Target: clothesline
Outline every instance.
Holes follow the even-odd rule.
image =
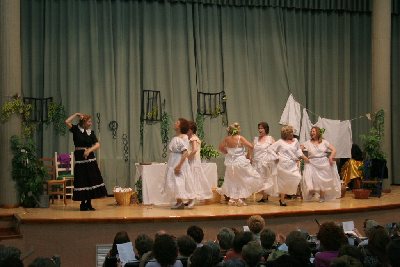
[[[295,99],[293,95],[290,91],[289,94],[289,95],[291,94],[292,95],[294,100],[298,103],[299,103],[301,107],[307,110],[307,112],[311,113],[312,114],[317,117],[324,117],[312,111],[299,102],[296,98]],[[360,115],[351,119],[348,119],[348,121],[352,121],[366,117],[369,120],[371,120],[370,115],[370,113],[367,113],[363,115]],[[342,121],[344,121],[343,119]]]

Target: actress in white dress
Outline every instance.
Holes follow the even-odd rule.
[[[197,130],[197,126],[195,122],[191,121],[189,123],[189,130],[187,134],[189,138],[190,145],[188,158],[194,180],[194,184],[196,191],[196,199],[199,200],[212,199],[213,195],[211,186],[207,178],[201,165],[201,158],[200,154],[201,146],[201,141],[196,134]]]
[[[336,152],[336,148],[326,140],[322,138],[320,128],[313,126],[310,133],[311,140],[305,142],[302,146],[308,153],[309,162],[304,165],[302,189],[303,200],[311,200],[314,194],[318,193],[320,197],[319,200],[320,202],[332,200],[341,197],[341,192],[340,179],[334,159]],[[331,153],[328,159],[329,150]]]
[[[263,197],[259,202],[264,202],[268,199],[268,195],[274,195],[277,189],[275,188],[276,182],[276,165],[273,158],[268,152],[268,147],[275,142],[274,138],[269,135],[269,127],[268,123],[264,122],[260,122],[258,124],[258,128],[259,136],[254,137],[253,146],[253,154],[250,158],[252,165],[260,175],[263,180],[265,190],[263,192]]]
[[[223,139],[219,146],[220,151],[225,154],[225,159],[224,163],[226,167],[224,181],[222,187],[218,189],[219,193],[230,198],[228,205],[235,205],[239,206],[248,205],[243,201],[254,193],[264,190],[263,186],[263,182],[259,174],[250,164],[250,160],[246,158],[246,148],[252,151],[253,145],[240,135],[240,127],[238,123],[234,123],[227,128],[228,136]]]
[[[277,190],[280,196],[279,202],[282,207],[287,205],[284,201],[284,194],[293,195],[297,193],[297,189],[299,184],[301,180],[301,175],[299,165],[299,159],[302,158],[306,162],[308,162],[308,158],[303,155],[299,142],[293,136],[293,127],[289,126],[284,126],[281,130],[281,139],[277,141],[268,148],[269,151],[277,161]]]
[[[168,147],[169,151],[169,155],[165,177],[164,193],[171,198],[171,201],[176,198],[176,203],[170,208],[175,209],[183,209],[184,205],[183,201],[188,199],[188,208],[193,208],[194,204],[195,194],[194,179],[188,161],[189,140],[187,134],[189,127],[189,123],[186,119],[180,118],[174,124],[176,135],[170,142]]]

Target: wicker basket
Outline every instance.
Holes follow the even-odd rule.
[[[368,199],[369,196],[371,192],[371,190],[365,189],[353,189],[354,197],[357,199]]]
[[[129,206],[131,203],[131,197],[133,193],[133,191],[129,191],[127,192],[114,192],[114,198],[115,198],[118,205],[125,206]]]

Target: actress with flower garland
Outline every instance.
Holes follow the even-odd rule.
[[[66,119],[65,123],[73,135],[73,140],[75,148],[74,155],[75,160],[74,171],[74,185],[73,200],[77,201],[81,201],[80,210],[83,211],[96,210],[92,206],[91,199],[99,198],[107,196],[107,191],[100,171],[97,162],[94,152],[100,148],[100,144],[93,130],[91,130],[92,120],[90,115],[79,113],[75,113]],[[78,124],[72,124],[72,121],[76,118],[80,119]]]

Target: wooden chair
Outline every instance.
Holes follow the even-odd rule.
[[[47,193],[52,200],[52,203],[54,203],[54,196],[58,196],[63,198],[64,205],[66,205],[66,181],[64,180],[58,180],[56,179],[55,164],[54,158],[49,158],[45,157],[40,159],[43,163],[43,165],[46,169],[49,175],[49,180],[46,181],[47,189],[46,187]]]
[[[65,154],[60,154],[56,152],[55,153],[55,158],[54,156],[55,166],[55,176],[57,180],[61,180],[65,181],[65,189],[66,193],[65,193],[67,197],[73,198],[74,182],[74,156],[73,152]],[[61,159],[64,158],[64,160]]]

